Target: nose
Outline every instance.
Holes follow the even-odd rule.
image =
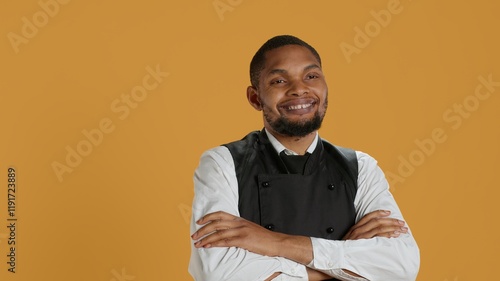
[[[305,94],[309,93],[310,90],[304,82],[300,80],[301,81],[294,81],[291,85],[287,93],[288,95],[295,96],[301,96]]]

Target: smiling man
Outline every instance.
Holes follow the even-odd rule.
[[[328,90],[319,55],[314,48],[296,37],[284,35],[271,38],[257,51],[250,64],[251,85],[247,89],[247,100],[257,110],[263,112],[264,129],[250,133],[241,140],[211,149],[203,154],[194,176],[195,190],[191,227],[193,243],[189,271],[198,281],[249,280],[415,280],[419,266],[419,249],[394,199],[389,191],[387,180],[374,159],[365,153],[333,145],[319,137],[318,132],[328,107]]]

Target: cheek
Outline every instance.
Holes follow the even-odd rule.
[[[275,105],[274,104],[264,103],[262,105],[262,109],[266,114],[270,114],[275,115],[279,114],[279,112]]]
[[[316,92],[321,94],[322,95],[326,95],[328,91],[328,87],[327,87],[326,83],[320,83],[315,87],[313,88],[317,91]]]
[[[317,93],[318,93],[319,98],[321,99],[323,103],[327,103],[328,97],[328,90],[325,88],[321,88],[323,89],[318,89]]]
[[[267,97],[265,98],[261,98],[260,101],[262,106],[274,110],[276,109],[277,101],[278,100],[271,98]]]

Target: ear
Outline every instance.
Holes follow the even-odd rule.
[[[262,105],[256,88],[252,86],[248,86],[247,89],[247,98],[249,102],[256,110],[261,111],[262,109]]]

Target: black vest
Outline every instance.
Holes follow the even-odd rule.
[[[240,141],[233,142],[225,145],[229,150],[234,161],[239,188],[239,208],[240,216],[263,226],[271,230],[287,234],[338,240],[344,236],[355,221],[355,208],[353,204],[357,189],[357,179],[358,171],[356,154],[353,150],[335,146],[320,139],[315,150],[309,157],[305,165],[304,174],[290,174],[282,160],[270,142],[264,130],[260,132],[256,131],[249,134]]]

